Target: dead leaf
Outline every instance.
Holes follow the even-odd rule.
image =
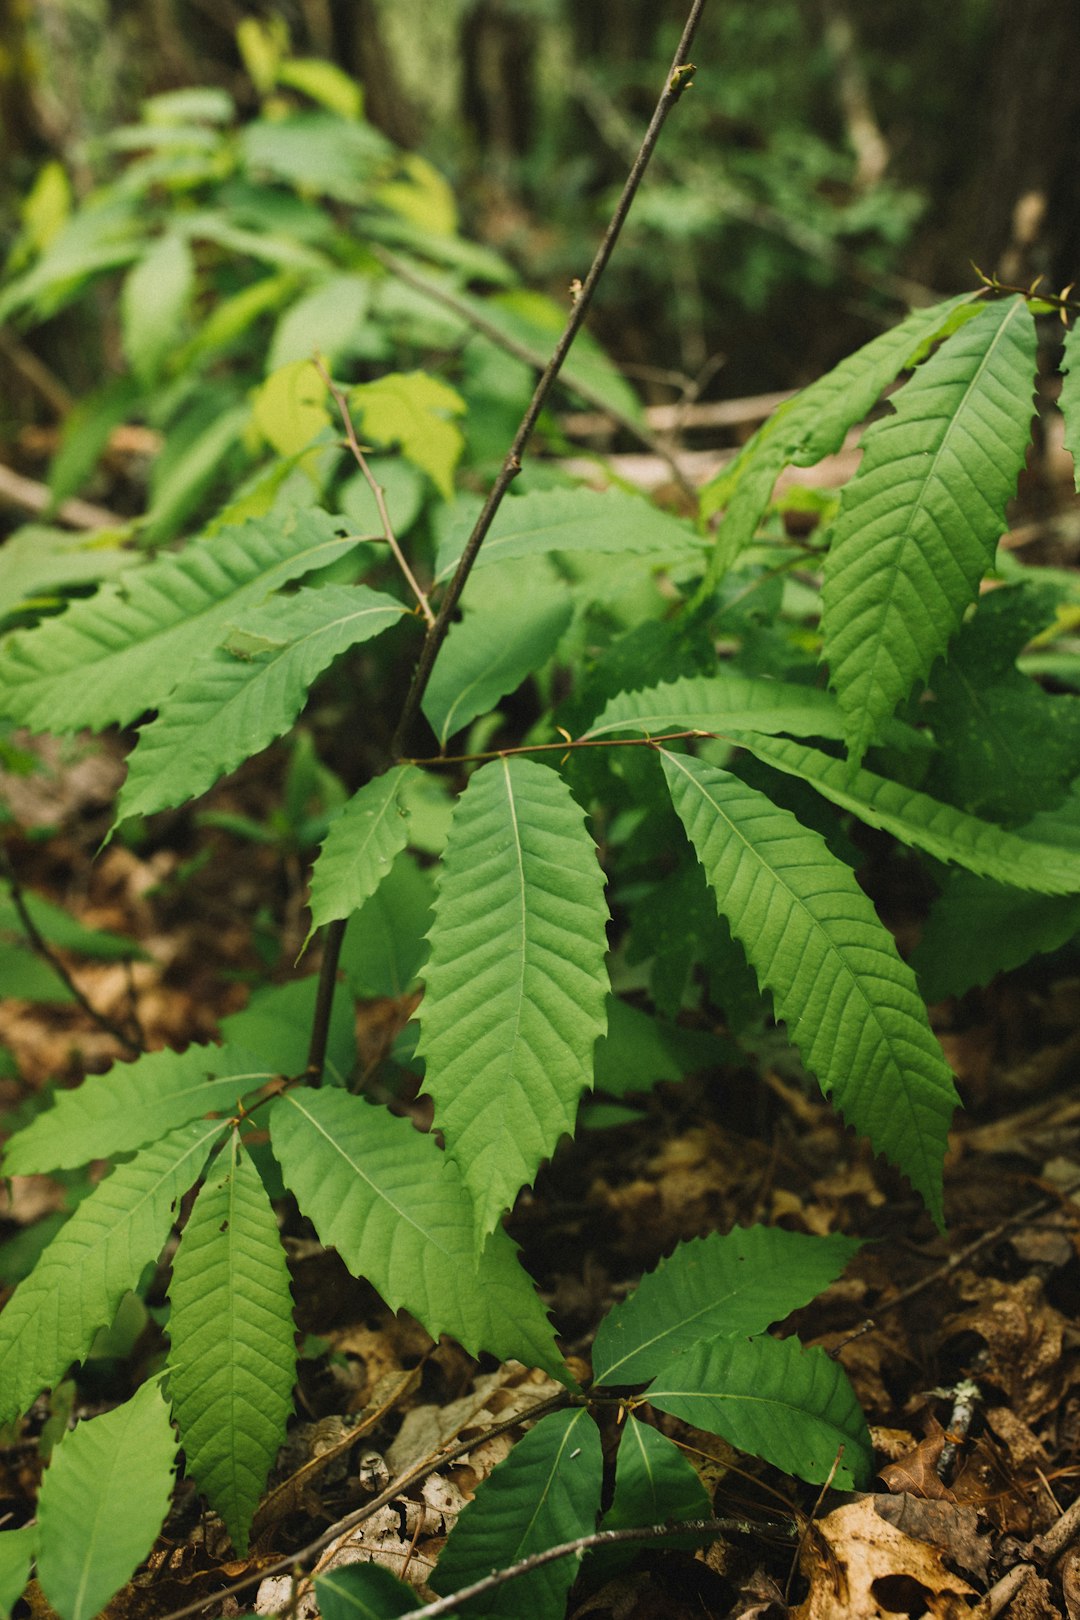
[[[807,1599],[793,1612],[794,1620],[885,1620],[897,1613],[926,1613],[938,1620],[969,1620],[970,1609],[966,1599],[976,1596],[973,1588],[946,1568],[937,1550],[907,1535],[878,1515],[872,1495],[835,1510],[816,1524],[804,1544],[799,1564],[811,1584]]]
[[[889,1491],[895,1493],[905,1493],[922,1499],[953,1500],[952,1492],[946,1487],[936,1471],[946,1440],[945,1431],[932,1413],[926,1413],[923,1424],[926,1437],[901,1458],[880,1469],[879,1475]]]

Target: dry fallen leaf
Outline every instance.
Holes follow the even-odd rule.
[[[971,1610],[966,1600],[976,1595],[972,1587],[948,1570],[937,1550],[907,1535],[878,1515],[872,1495],[840,1508],[815,1524],[802,1549],[800,1565],[811,1586],[806,1600],[792,1612],[795,1620],[887,1620],[898,1612],[933,1616],[935,1620],[968,1620]]]

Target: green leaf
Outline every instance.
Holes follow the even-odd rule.
[[[329,277],[287,307],[276,327],[267,364],[271,375],[288,362],[310,361],[313,354],[320,354],[327,365],[332,366],[344,355],[350,352],[352,335],[366,315],[371,295],[370,278],[354,274]]]
[[[96,584],[104,578],[123,571],[132,565],[131,554],[117,546],[105,547],[84,535],[39,524],[27,524],[6,537],[0,551],[0,620],[16,613],[32,600],[53,595],[64,587]]]
[[[552,552],[612,553],[651,557],[656,567],[691,556],[702,556],[702,545],[686,524],[669,516],[644,498],[619,491],[600,493],[584,489],[556,489],[517,496],[504,502],[478,554],[476,567],[481,569],[510,559]],[[472,519],[451,531],[439,550],[436,562],[437,583],[453,575],[472,526]]]
[[[121,317],[125,353],[135,372],[146,383],[152,382],[168,356],[175,348],[195,284],[195,266],[189,241],[179,233],[167,232],[154,243],[126,277],[121,296]]]
[[[842,1447],[844,1452],[832,1480],[838,1490],[866,1489],[873,1474],[872,1450],[865,1420],[843,1368],[820,1348],[804,1349],[797,1339],[721,1339],[691,1348],[661,1372],[648,1391],[649,1404],[726,1439],[729,1443],[809,1482],[822,1483],[829,1477]]]
[[[228,1159],[223,1153],[197,1199],[175,1255],[171,1288],[169,1387],[189,1474],[223,1521],[238,1553],[245,1554],[251,1520],[284,1435],[291,1408],[296,1361],[289,1276],[276,1219],[258,1172],[241,1150],[237,1133],[233,1132]]]
[[[57,973],[27,944],[20,943],[10,944],[0,941],[0,981],[5,999],[22,1000],[59,1004],[72,1002],[74,997]]]
[[[43,1479],[39,1500],[40,1544],[37,1575],[44,1595],[63,1620],[93,1620],[148,1555],[167,1514],[172,1488],[177,1445],[157,1379],[151,1380],[123,1405],[93,1420],[80,1422],[59,1444]]]
[[[96,961],[152,960],[133,939],[110,932],[86,927],[62,907],[47,901],[40,895],[24,891],[23,900],[33,922],[47,941],[65,951],[72,951]],[[23,936],[23,925],[13,901],[0,897],[0,930]]]
[[[167,1050],[145,1054],[131,1063],[117,1063],[103,1075],[88,1075],[76,1089],[55,1093],[52,1107],[36,1115],[29,1125],[9,1139],[4,1152],[4,1175],[42,1174],[77,1167],[95,1159],[127,1153],[159,1138],[167,1131],[211,1113],[231,1113],[244,1095],[260,1087],[270,1075],[253,1071],[249,1054],[223,1047],[191,1046],[183,1054]]]
[[[28,1525],[17,1529],[0,1532],[0,1615],[5,1620],[10,1620],[11,1612],[29,1581],[31,1566],[37,1551],[40,1531],[37,1525]]]
[[[409,778],[418,774],[413,766],[397,766],[372,780],[354,794],[331,825],[312,870],[310,906],[313,919],[308,940],[317,928],[360,909],[389,874],[392,862],[409,840],[409,819],[401,798]]]
[[[535,762],[514,758],[492,762],[475,772],[457,806],[440,874],[421,1022],[421,1053],[427,1065],[425,1087],[435,1100],[436,1119],[477,1207],[478,1238],[489,1232],[564,1133],[573,1131],[579,1095],[592,1084],[594,1042],[605,1032],[607,991],[604,881],[582,812],[559,775]]]
[[[307,511],[222,531],[128,574],[122,582],[105,584],[92,598],[73,603],[62,615],[9,638],[0,657],[0,688],[6,713],[34,730],[62,733],[86,726],[100,730],[111,723],[128,724],[148,708],[158,707],[192,663],[237,618],[285,582],[322,567],[346,554],[357,541],[337,535],[335,520],[321,511]]]
[[[880,335],[774,412],[738,455],[738,460],[702,491],[702,514],[707,517],[726,504],[726,509],[707,577],[714,586],[754,536],[781,471],[789,462],[805,468],[838,451],[848,430],[867,415],[887,385],[914,360],[926,343],[947,324],[951,313],[967,300],[965,295],[912,313],[896,327]]]
[[[1071,894],[1080,892],[1080,851],[1034,842],[893,781],[788,740],[742,736],[741,744],[765,763],[809,783],[826,798],[866,822],[943,861],[954,862],[979,875],[1044,894]]]
[[[685,677],[641,691],[619,693],[607,705],[583,735],[590,739],[630,731],[646,735],[672,730],[715,732],[748,729],[770,733],[788,731],[798,734],[837,738],[843,735],[843,718],[834,699],[824,691],[768,678],[746,676],[732,671],[697,677]]]
[[[158,718],[141,729],[118,801],[116,825],[132,814],[147,814],[201,795],[218,779],[285,732],[302,708],[313,680],[344,650],[375,637],[400,619],[406,610],[392,598],[363,586],[325,585],[274,598],[263,607],[245,612],[227,644],[200,657],[178,684]]]
[[[414,986],[427,956],[427,935],[431,925],[434,890],[431,869],[419,867],[414,857],[404,852],[397,857],[384,881],[350,922],[341,954],[341,968],[355,997],[402,996]]]
[[[1016,667],[1016,657],[1036,634],[1054,623],[1060,592],[1056,587],[1026,583],[1018,587],[1000,588],[981,596],[973,616],[963,624],[950,645],[947,658],[939,661],[929,675],[935,703],[929,713],[938,750],[926,788],[979,815],[1014,823],[1027,819],[1053,798],[1064,794],[1069,781],[1080,774],[1080,698],[1071,693],[1051,693]]]
[[[673,1440],[632,1416],[623,1426],[616,1459],[615,1489],[610,1508],[603,1516],[602,1530],[641,1528],[691,1519],[709,1518],[713,1514],[710,1496],[698,1474]],[[587,1568],[594,1579],[605,1579],[636,1559],[641,1550],[641,1544],[593,1548],[589,1553]],[[700,1538],[692,1542],[674,1535],[661,1546],[701,1546]]]
[[[408,1309],[435,1338],[443,1331],[452,1335],[473,1355],[484,1349],[502,1359],[516,1358],[567,1380],[544,1310],[506,1232],[493,1232],[477,1261],[472,1204],[455,1166],[441,1153],[431,1136],[418,1133],[410,1123],[341,1090],[292,1090],[275,1103],[271,1115],[272,1142],[284,1179],[325,1244],[335,1246],[351,1272],[367,1278],[392,1309]]]
[[[926,1000],[932,1003],[963,994],[975,985],[987,985],[998,973],[1018,968],[1035,956],[1056,951],[1080,933],[1080,897],[1064,898],[1031,895],[960,872],[950,874],[930,913],[910,960]]]
[[[942,1218],[942,1167],[948,1128],[957,1100],[952,1077],[930,1028],[913,977],[849,869],[831,855],[823,839],[727,772],[660,751],[672,798],[734,936],[741,941],[762,987],[772,991],[777,1017],[784,1019],[806,1063],[849,1122],[906,1173],[939,1223]]]
[[[438,1592],[453,1593],[487,1575],[555,1545],[594,1532],[604,1469],[599,1434],[590,1414],[580,1409],[554,1413],[539,1421],[514,1447],[507,1458],[479,1485],[474,1500],[462,1511],[430,1581]],[[469,1613],[497,1620],[563,1620],[567,1593],[575,1578],[581,1554],[560,1559],[469,1601]]]
[[[277,1073],[295,1076],[304,1070],[318,990],[318,974],[278,985],[266,985],[254,991],[246,1008],[219,1021],[222,1035],[229,1044],[255,1054],[258,1061]],[[356,1051],[354,1010],[346,996],[339,994],[334,997],[327,1051],[327,1073],[341,1083],[352,1072]]]
[[[837,1278],[860,1246],[858,1241],[838,1235],[819,1237],[757,1226],[684,1242],[641,1281],[637,1289],[602,1320],[592,1351],[596,1385],[631,1384],[644,1382],[678,1354],[704,1339],[758,1334],[802,1306]]]
[[[372,1561],[335,1568],[315,1580],[315,1594],[321,1620],[397,1620],[402,1614],[421,1605],[413,1589],[395,1577],[388,1568]]]
[[[253,402],[253,420],[266,440],[280,456],[291,456],[305,449],[332,421],[325,403],[328,391],[326,383],[309,357],[284,363],[272,372],[256,393]]]
[[[349,402],[366,436],[385,446],[398,442],[405,457],[428,474],[446,501],[454,499],[453,475],[464,444],[464,435],[451,418],[465,412],[465,402],[453,388],[428,373],[417,371],[409,373],[389,373],[372,382],[358,385],[350,391]]]
[[[135,1287],[144,1266],[158,1257],[175,1218],[180,1196],[198,1179],[214,1140],[222,1134],[223,1123],[198,1121],[181,1126],[112,1171],[81,1203],[45,1251],[32,1274],[16,1288],[0,1317],[0,1424],[12,1422],[45,1387],[53,1386],[71,1363],[85,1356],[98,1329],[111,1323],[123,1293]]]
[[[543,667],[553,654],[573,615],[572,595],[563,583],[549,583],[546,589],[530,582],[530,589],[523,593],[512,569],[498,575],[504,588],[493,596],[487,595],[479,606],[466,599],[462,621],[453,624],[439,654],[423,700],[423,711],[442,748],[453,734],[493,708],[501,697],[516,690],[529,675]]]
[[[737,1046],[726,1038],[665,1021],[609,994],[607,1001],[608,1024],[606,1033],[596,1044],[594,1060],[594,1085],[614,1097],[651,1089],[659,1081],[680,1081],[692,1069],[717,1068],[722,1064],[745,1061]]]
[[[1031,395],[1036,346],[1035,325],[1022,297],[990,304],[955,333],[894,397],[896,410],[867,429],[862,467],[845,490],[825,568],[822,594],[824,653],[847,722],[851,752],[861,757],[878,727],[943,652],[991,564],[1030,439]]]

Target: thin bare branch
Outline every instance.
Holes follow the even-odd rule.
[[[425,593],[416,579],[396,537],[386,502],[384,490],[375,477],[357,437],[347,398],[334,382],[321,358],[317,356],[314,361],[316,369],[335,401],[345,429],[345,441],[369,487],[375,500],[384,537],[418,603],[421,612],[429,628],[435,624],[435,617]]]
[[[140,1031],[129,1033],[105,1014],[96,1009],[80,988],[63,962],[43,935],[30,912],[23,888],[6,851],[0,849],[0,874],[6,882],[21,925],[28,938],[35,953],[54,972],[77,1003],[97,1026],[119,1042],[132,1057],[140,1056],[144,1049]]]

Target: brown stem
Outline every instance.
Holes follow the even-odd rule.
[[[504,462],[468,540],[433,623],[429,626],[391,745],[391,759],[398,761],[415,721],[437,657],[476,557],[513,479],[521,469],[521,457],[572,344],[585,319],[595,290],[610,258],[669,113],[694,76],[687,59],[706,0],[694,0],[663,89],[617,205],[586,278],[576,296],[567,325],[533,393]],[[309,1052],[308,1071],[316,1085],[321,1079],[344,923],[328,927]]]
[[[402,281],[457,315],[491,343],[535,370],[542,372],[549,362],[542,352],[508,335],[465,300],[429,280],[397,255],[376,244],[369,246],[369,251]],[[671,452],[651,430],[606,401],[600,393],[580,379],[563,378],[565,387],[652,453],[664,461],[681,491],[696,503],[698,493]]]
[[[471,533],[443,599],[435,623],[427,633],[392,744],[394,759],[400,756],[417,715],[438,654],[479,551],[511,483],[521,470],[521,459],[542,410],[590,306],[595,290],[612,254],[667,117],[689,82],[688,55],[706,0],[694,1],[662,92],[611,219],[589,271],[575,299],[568,322],[530,400],[504,462]]]

